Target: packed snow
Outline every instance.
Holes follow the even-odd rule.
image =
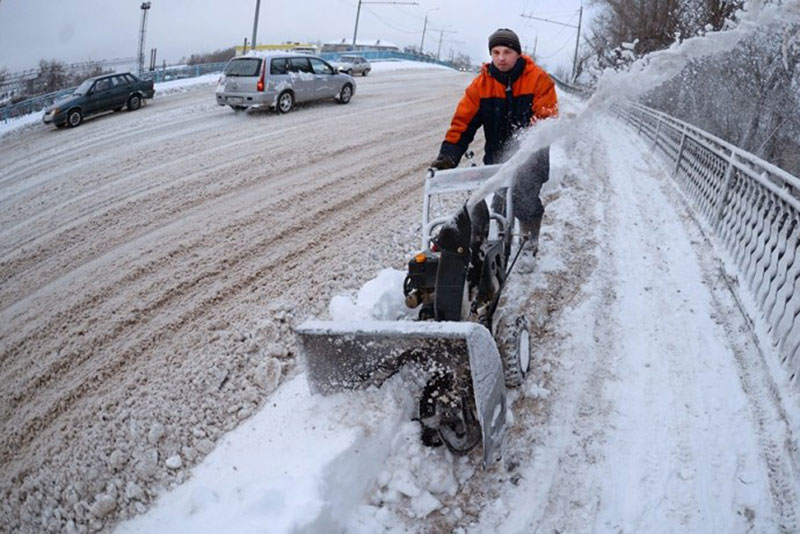
[[[557,317],[539,318],[541,327],[557,337],[537,342],[533,375],[516,395],[513,410],[526,412],[514,428],[505,462],[482,473],[476,456],[455,457],[443,449],[428,449],[419,444],[419,425],[411,420],[413,402],[397,382],[366,392],[341,393],[329,398],[309,395],[302,373],[278,390],[262,411],[229,435],[180,488],[164,496],[149,513],[121,526],[119,532],[216,532],[223,525],[237,532],[423,532],[445,528],[452,532],[611,531],[763,532],[796,530],[799,493],[793,463],[788,456],[774,468],[764,462],[765,448],[779,447],[796,432],[767,395],[749,399],[741,380],[772,381],[721,281],[712,247],[701,235],[664,169],[650,158],[648,148],[611,116],[600,116],[580,145],[557,143],[553,148],[553,175],[544,193],[549,200],[539,267],[532,275],[516,275],[507,304],[526,304],[528,314],[541,315],[543,302],[529,299],[531,293],[563,290],[552,285],[568,280],[570,297]],[[384,320],[402,317],[402,271],[383,270],[353,296],[335,296],[330,303],[330,317],[337,320]],[[584,280],[569,280],[578,260],[589,270]],[[785,409],[798,408],[783,379]],[[583,260],[569,250],[584,241]]]

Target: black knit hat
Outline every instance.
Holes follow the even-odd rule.
[[[505,46],[514,50],[521,55],[521,48],[518,36],[511,30],[506,28],[502,28],[495,31],[489,38],[489,48],[490,52],[496,46]]]

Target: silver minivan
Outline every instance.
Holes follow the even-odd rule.
[[[355,93],[356,85],[354,78],[339,72],[319,57],[303,54],[282,52],[278,53],[253,53],[231,59],[226,66],[216,88],[216,103],[221,106],[229,106],[236,111],[241,111],[251,107],[271,107],[282,113],[288,113],[296,103],[331,98],[342,104],[347,104]]]

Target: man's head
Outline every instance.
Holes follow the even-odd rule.
[[[501,28],[494,32],[489,38],[489,48],[494,66],[503,72],[511,70],[514,66],[521,53],[521,48],[518,36],[511,29]]]

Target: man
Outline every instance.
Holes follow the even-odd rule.
[[[509,158],[515,149],[513,141],[516,133],[539,120],[557,115],[557,99],[554,84],[547,74],[529,57],[521,54],[519,37],[511,29],[499,29],[489,37],[490,64],[484,64],[480,73],[468,87],[457,107],[439,154],[430,167],[438,169],[455,168],[481,126],[485,131],[485,164],[501,163]],[[539,194],[542,184],[549,179],[549,148],[544,148],[533,155],[519,170],[513,190],[514,212],[520,223],[522,232],[527,235],[531,253],[535,255],[538,248],[538,237],[544,210]]]

